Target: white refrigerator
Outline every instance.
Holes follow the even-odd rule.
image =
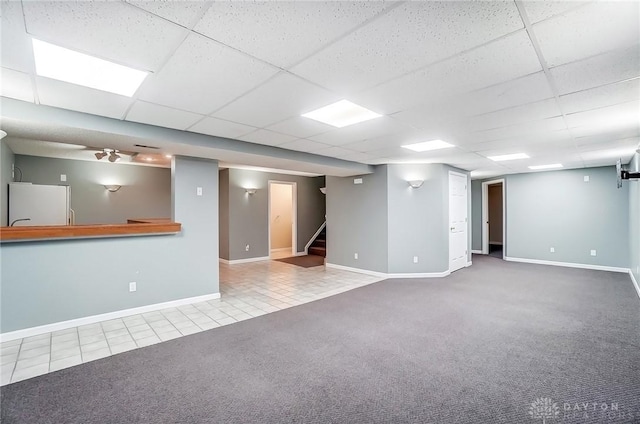
[[[36,226],[59,225],[73,225],[75,220],[73,211],[70,207],[70,186],[43,185],[28,183],[9,183],[9,226]]]

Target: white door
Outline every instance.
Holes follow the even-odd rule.
[[[467,262],[468,241],[467,234],[467,179],[466,175],[449,172],[449,256],[450,260],[449,269],[451,273],[466,266]]]

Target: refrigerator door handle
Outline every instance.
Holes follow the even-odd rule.
[[[70,212],[70,220],[69,225],[75,225],[75,212],[74,210],[70,208],[69,210]]]

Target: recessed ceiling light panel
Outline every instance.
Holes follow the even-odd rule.
[[[32,38],[36,69],[36,73],[41,76],[104,91],[130,97],[134,94],[146,77],[148,73],[71,50],[38,40]]]
[[[381,115],[346,100],[342,100],[337,102],[316,110],[303,114],[302,116],[340,128],[380,117]]]
[[[441,140],[434,140],[406,145],[401,146],[401,147],[418,152],[421,152],[446,148],[455,147],[455,146],[449,143],[445,142]]]
[[[488,156],[488,159],[495,161],[507,161],[511,160],[526,159],[530,157],[527,154],[523,153],[515,153],[517,154],[512,154],[493,156]]]
[[[539,170],[552,169],[556,169],[563,168],[563,165],[559,163],[557,163],[553,164],[540,165],[532,166],[527,167],[532,170]]]

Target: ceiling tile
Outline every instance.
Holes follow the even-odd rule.
[[[432,139],[430,134],[425,134],[425,131],[414,129],[403,130],[403,131],[385,135],[373,137],[368,139],[351,143],[345,144],[344,147],[358,152],[371,152],[387,148],[396,147],[407,144],[411,144]]]
[[[121,119],[132,101],[132,99],[128,97],[63,82],[42,77],[36,77],[36,86],[39,99],[41,104],[93,114],[112,118]]]
[[[594,109],[640,99],[640,78],[603,86],[571,94],[561,96],[560,100],[564,113],[572,113]]]
[[[294,67],[292,71],[312,81],[344,94],[352,93],[383,82],[426,65],[446,58],[517,30],[523,28],[515,3],[511,2],[407,2],[354,32]]]
[[[623,130],[629,128],[637,128],[640,124],[640,101],[632,101],[620,104],[582,112],[567,114],[566,118],[568,126],[573,132],[573,128],[578,127],[594,128],[601,132],[605,132],[611,130]]]
[[[157,71],[186,35],[186,30],[125,3],[112,1],[104,2],[37,1],[23,3],[27,31],[35,37],[71,49],[90,54],[141,70]]]
[[[524,148],[526,146],[536,145],[549,147],[555,145],[560,145],[573,144],[573,140],[568,130],[564,129],[562,130],[540,132],[537,134],[531,134],[525,137],[516,137],[478,143],[473,143],[463,146],[467,149],[477,152],[481,151]]]
[[[468,118],[459,124],[460,128],[470,131],[480,131],[511,126],[558,116],[562,115],[555,98],[545,100],[528,104],[505,109]]]
[[[183,130],[189,127],[202,118],[204,116],[196,114],[149,103],[140,101],[136,101],[126,116],[126,120],[164,127]]]
[[[631,131],[631,135],[622,133],[620,138],[616,138],[619,133],[612,135],[610,133],[575,138],[576,146],[581,147],[592,145],[607,145],[610,143],[619,141],[623,140],[628,141],[634,140],[640,146],[640,134],[638,134],[638,131]]]
[[[317,150],[314,154],[325,156],[340,158],[353,155],[356,152],[340,147],[333,146],[323,149]]]
[[[469,143],[478,143],[498,140],[524,138],[541,136],[556,131],[567,129],[564,120],[560,117],[554,117],[522,124],[465,134],[464,139]]]
[[[487,87],[540,71],[542,69],[532,45],[524,30],[463,54],[394,80],[351,97],[367,107],[376,109],[388,114],[426,103],[438,103],[455,95]]]
[[[301,60],[343,34],[374,16],[388,6],[381,2],[335,2],[331,1],[297,2],[215,2],[195,28],[196,31],[239,50],[278,66],[285,68]]]
[[[29,102],[34,102],[34,98],[31,79],[30,75],[9,69],[1,68],[0,71],[0,95],[6,97],[12,98]]]
[[[612,142],[606,145],[592,145],[582,146],[578,148],[583,160],[588,161],[604,160],[603,165],[610,164],[619,158],[622,158],[624,163],[626,163],[630,160],[638,146],[638,139],[625,139]]]
[[[4,1],[0,3],[2,15],[0,19],[0,55],[2,66],[23,72],[32,73],[35,69],[31,41],[25,30],[21,2],[10,2]]]
[[[560,94],[567,94],[640,76],[640,44],[637,44],[632,47],[592,57],[584,60],[561,66],[551,69],[551,73],[555,81]]]
[[[346,127],[333,130],[325,133],[310,137],[310,139],[316,141],[337,146],[387,134],[396,133],[409,129],[409,127],[389,117],[384,116],[375,119]]]
[[[201,121],[189,128],[188,131],[200,133],[214,136],[230,138],[237,138],[250,133],[256,130],[256,128],[242,124],[219,119],[210,117],[206,117]]]
[[[267,129],[301,138],[305,138],[327,132],[335,129],[335,127],[301,116],[297,116],[278,123],[277,123],[266,128]]]
[[[240,140],[266,145],[279,146],[287,142],[295,140],[297,138],[290,136],[263,129],[260,129],[255,131],[244,136],[240,137]]]
[[[569,11],[576,8],[589,4],[591,2],[585,1],[576,1],[574,0],[566,1],[546,0],[544,1],[524,1],[523,4],[530,22],[535,23]]]
[[[627,47],[637,43],[640,38],[640,3],[636,1],[618,2],[596,2],[534,25],[533,29],[539,43],[543,55],[549,66],[555,66],[567,63],[616,49]]]
[[[158,74],[148,77],[140,89],[139,98],[154,103],[203,114],[208,114],[236,98],[276,74],[277,70],[220,44],[195,34],[191,34]]]
[[[287,142],[286,142],[278,146],[278,147],[286,149],[306,152],[311,153],[315,152],[319,150],[325,149],[332,146],[326,144],[304,139],[299,139]]]
[[[248,124],[258,127],[264,127],[291,117],[299,116],[305,113],[341,100],[340,97],[324,89],[320,88],[286,72],[282,72],[262,85],[217,111],[213,116],[220,118]]]
[[[206,1],[172,1],[124,0],[135,6],[190,29],[198,22],[203,14],[212,4]]]

